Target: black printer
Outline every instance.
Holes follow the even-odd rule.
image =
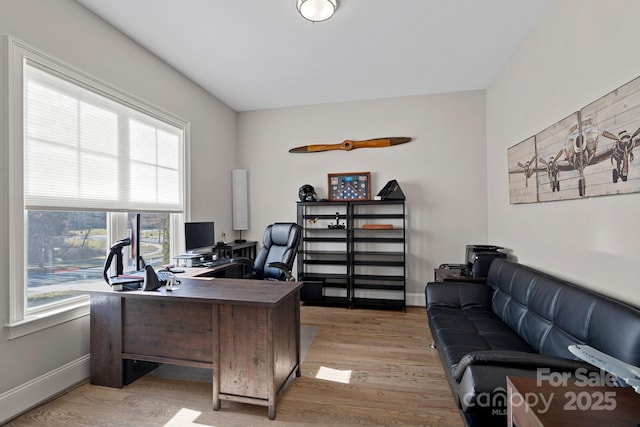
[[[507,254],[499,251],[503,247],[491,245],[466,245],[466,253],[464,273],[465,275],[475,277],[486,277],[491,263],[495,258],[507,258]]]

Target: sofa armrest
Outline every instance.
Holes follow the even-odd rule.
[[[432,306],[438,306],[467,309],[468,308],[483,308],[491,310],[491,304],[492,288],[485,284],[480,283],[447,281],[448,282],[430,282],[426,284],[425,291],[427,310]]]
[[[488,350],[473,352],[463,356],[455,370],[454,375],[456,382],[459,382],[467,368],[472,365],[492,365],[506,367],[529,369],[548,368],[552,371],[575,371],[578,369],[583,369],[587,371],[597,371],[597,368],[583,361],[574,360],[542,355],[535,353],[531,353],[515,351],[505,351]]]

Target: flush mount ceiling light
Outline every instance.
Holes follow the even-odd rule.
[[[329,19],[334,13],[337,7],[337,0],[297,0],[297,9],[302,16],[306,19],[313,22],[320,22]]]

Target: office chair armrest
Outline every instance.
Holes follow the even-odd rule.
[[[287,265],[287,264],[280,262],[272,262],[268,264],[268,267],[272,268],[276,268],[282,271],[287,281],[292,281],[295,279],[294,278],[291,271]]]
[[[238,257],[230,259],[230,262],[233,262],[242,264],[248,267],[249,270],[253,269],[254,263],[250,258],[244,257]]]
[[[234,262],[242,265],[242,274],[243,278],[251,278],[255,275],[254,272],[254,262],[250,258],[244,257],[231,258],[229,262]]]

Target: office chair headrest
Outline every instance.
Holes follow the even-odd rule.
[[[271,226],[270,240],[273,245],[283,246],[287,246],[291,237],[290,233],[292,228],[296,225],[292,223],[276,223]]]

